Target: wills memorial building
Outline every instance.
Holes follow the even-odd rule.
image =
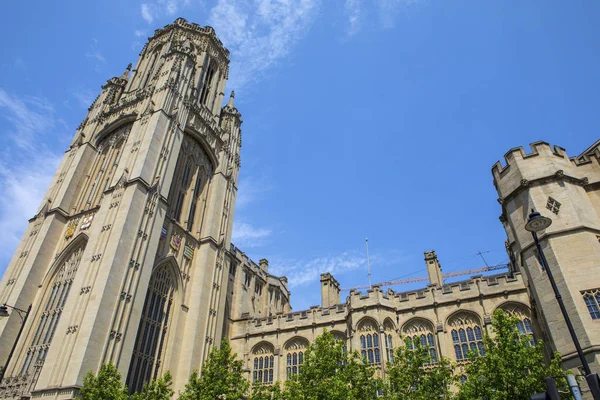
[[[97,372],[103,363],[115,363],[132,391],[141,389],[144,383],[169,370],[173,374],[175,392],[181,391],[193,370],[200,369],[211,348],[226,337],[243,363],[248,380],[268,383],[287,380],[302,365],[304,349],[327,328],[352,351],[357,350],[385,376],[385,363],[403,336],[419,337],[434,358],[447,357],[464,363],[468,349],[479,349],[494,310],[501,308],[520,317],[519,330],[545,340],[547,353],[561,351],[566,369],[579,367],[577,356],[524,223],[533,207],[554,218],[554,224],[540,237],[586,355],[595,373],[600,371],[600,143],[596,143],[580,155],[569,159],[564,149],[537,142],[528,153],[521,148],[512,149],[492,170],[501,208],[500,220],[507,232],[507,250],[511,258],[508,272],[446,284],[435,251],[424,253],[429,283],[419,290],[400,293],[374,286],[363,293],[353,289],[344,300],[340,295],[340,285],[330,273],[321,275],[322,305],[292,312],[286,278],[270,275],[267,259],[255,263],[230,243],[240,165],[241,115],[234,105],[234,95],[224,98],[230,56],[212,29],[179,19],[155,33],[144,47],[135,66],[108,80],[76,131],[36,214],[32,217],[0,284],[0,304],[7,305],[0,323],[0,365],[7,365],[0,386],[0,399],[74,399],[88,370]]]

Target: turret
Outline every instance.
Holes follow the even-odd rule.
[[[441,287],[443,284],[443,279],[441,267],[440,263],[434,250],[428,252],[424,252],[425,260],[429,277],[429,281],[431,286]]]
[[[600,200],[598,185],[600,178],[597,143],[580,156],[569,158],[564,148],[556,146],[552,147],[547,142],[534,142],[529,154],[521,147],[511,149],[505,156],[506,166],[496,162],[492,171],[502,210],[500,218],[507,233],[507,249],[514,261],[514,269],[523,272],[538,313],[542,337],[547,345],[547,355],[557,350],[562,354],[564,367],[571,368],[579,366],[578,358],[545,273],[541,268],[531,235],[524,227],[532,208],[553,219],[552,225],[539,235],[543,251],[549,263],[578,336],[595,373],[599,370],[600,331],[596,326],[595,316],[587,304],[600,287],[600,249],[598,243],[600,231],[600,219],[598,215]]]
[[[327,308],[340,303],[340,286],[337,280],[329,273],[325,273],[321,275],[320,283],[321,281],[321,287],[322,307]]]

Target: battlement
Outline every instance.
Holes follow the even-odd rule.
[[[505,166],[499,161],[492,166],[492,173],[495,185],[501,199],[505,199],[518,189],[529,185],[537,180],[567,179],[580,184],[586,184],[592,181],[597,181],[600,176],[600,150],[596,147],[588,148],[587,153],[574,157],[569,157],[565,149],[557,145],[551,146],[548,142],[539,141],[530,144],[531,152],[527,153],[523,147],[516,147],[508,151],[504,156]]]
[[[568,160],[568,157],[565,149],[556,145],[552,146],[548,143],[543,141],[537,141],[529,145],[531,152],[527,153],[522,145],[511,149],[504,155],[505,165],[504,167],[500,161],[497,161],[492,168],[492,172],[495,180],[500,180],[506,173],[510,167],[519,161],[540,156],[553,156]]]
[[[428,307],[435,303],[459,301],[464,301],[482,296],[492,296],[512,290],[524,290],[525,287],[520,273],[511,274],[503,273],[486,276],[477,275],[466,280],[445,284],[440,287],[427,287],[404,292],[396,292],[390,288],[384,293],[377,285],[363,293],[355,290],[350,291],[349,302],[353,310],[377,304],[385,305],[398,310]]]
[[[281,286],[284,292],[289,301],[289,293],[287,277],[283,276],[279,277],[268,273],[268,261],[265,259],[261,259],[262,266],[258,264],[251,259],[242,251],[232,243],[230,245],[230,252],[235,254],[235,258],[239,261],[241,265],[248,269],[255,275],[259,277],[264,281],[272,285],[276,285]]]

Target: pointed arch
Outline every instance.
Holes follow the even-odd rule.
[[[270,354],[274,353],[274,345],[269,342],[265,341],[261,341],[252,348],[251,353],[254,354]]]
[[[126,384],[132,392],[141,390],[144,384],[152,379],[156,379],[161,369],[161,364],[167,352],[171,330],[172,323],[178,307],[173,307],[182,288],[180,272],[176,262],[170,257],[166,257],[160,262],[155,264],[146,295],[127,377]]]
[[[300,336],[296,336],[286,341],[284,345],[284,349],[289,350],[293,350],[304,349],[308,347],[309,345],[309,341],[305,338]]]
[[[25,352],[19,375],[27,375],[32,377],[32,387],[34,387],[45,360],[49,348],[52,342],[65,305],[84,253],[88,238],[86,234],[81,233],[62,251],[48,271],[43,280],[41,294],[32,308],[32,324],[29,329],[25,342],[28,346]]]
[[[41,287],[45,287],[49,281],[51,281],[62,265],[71,254],[75,250],[80,247],[86,247],[89,237],[85,232],[81,232],[74,238],[71,241],[58,255],[46,273],[40,284]]]
[[[365,316],[358,321],[356,325],[356,330],[359,331],[367,331],[371,330],[376,332],[379,331],[379,323],[374,318],[367,316]]]
[[[420,333],[433,332],[434,330],[434,326],[433,322],[428,319],[421,317],[413,317],[407,321],[402,325],[402,329],[403,334],[407,335],[422,334]]]
[[[483,340],[483,331],[481,323],[482,320],[476,312],[469,310],[458,310],[450,315],[446,321],[446,325],[450,331],[452,341],[454,349],[456,360],[460,361],[468,359],[471,351],[485,356],[485,350]]]
[[[392,319],[390,317],[386,317],[384,320],[383,325],[383,329],[387,331],[394,331],[396,330],[396,326]]]
[[[502,309],[509,314],[516,314],[531,317],[531,311],[530,307],[523,303],[515,301],[507,301],[495,307],[494,312],[498,309]]]
[[[270,343],[266,341],[261,341],[253,347],[251,351],[252,357],[251,356],[252,372],[252,382],[260,382],[266,384],[270,384],[273,382],[274,374],[274,346]]]

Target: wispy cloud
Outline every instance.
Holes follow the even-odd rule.
[[[270,273],[277,275],[284,275],[288,277],[289,287],[291,288],[311,282],[318,281],[321,273],[328,272],[334,274],[339,274],[356,270],[362,268],[366,268],[366,260],[365,256],[357,252],[345,252],[338,255],[332,255],[322,256],[310,259],[288,260],[281,260],[276,257],[270,259]]]
[[[154,18],[152,12],[151,12],[149,4],[145,3],[141,4],[141,15],[144,20],[149,24],[153,22]]]
[[[234,223],[232,235],[232,242],[238,247],[243,249],[246,248],[250,248],[259,247],[265,244],[266,240],[271,236],[272,230],[268,228],[263,228],[257,227],[249,223],[241,221],[235,221]]]
[[[135,36],[139,38],[142,37],[146,36],[146,31],[144,30],[135,30],[135,33],[134,31]]]
[[[396,17],[398,12],[403,9],[409,6],[414,6],[420,3],[426,2],[424,0],[378,0],[378,4],[380,19],[381,26],[385,28],[391,28],[395,26]]]
[[[17,98],[0,89],[0,105],[1,117],[9,122],[9,127],[5,137],[20,149],[29,151],[33,150],[37,143],[36,136],[47,132],[55,127],[58,121],[55,116],[54,109],[47,100],[37,97],[33,97]]]
[[[289,54],[295,43],[304,37],[317,17],[321,0],[256,0],[252,1],[236,0],[218,0],[216,5],[211,9],[209,17],[209,24],[214,27],[219,37],[231,52],[230,76],[229,83],[230,87],[237,90],[248,84],[260,79],[265,71]]]
[[[79,87],[72,93],[73,97],[77,100],[77,104],[82,108],[86,108],[90,107],[93,101],[98,93],[94,93],[93,91],[88,88]]]
[[[236,209],[241,209],[253,202],[261,200],[272,189],[272,185],[264,179],[260,179],[253,177],[245,177],[240,179],[236,201]]]
[[[54,136],[65,124],[56,115],[52,106],[45,99],[31,97],[21,98],[11,95],[0,88],[0,118],[7,122],[5,133],[5,146],[1,153],[0,172],[0,190],[3,194],[0,198],[0,254],[0,267],[5,267],[16,247],[29,218],[35,214],[62,155],[49,149],[43,142],[44,136]]]
[[[99,62],[104,63],[106,62],[106,60],[102,53],[100,51],[98,47],[98,41],[95,39],[93,39],[89,49],[86,53],[85,55],[87,58],[95,60]]]
[[[191,4],[191,0],[158,0],[154,2],[142,3],[140,9],[142,18],[149,24],[153,22],[157,18],[165,16],[173,17],[182,7],[187,6]],[[202,6],[202,2],[198,2]]]
[[[345,15],[347,16],[347,24],[348,22],[347,35],[351,36],[355,34],[359,31],[360,26],[361,10],[361,0],[346,0],[344,8]]]

